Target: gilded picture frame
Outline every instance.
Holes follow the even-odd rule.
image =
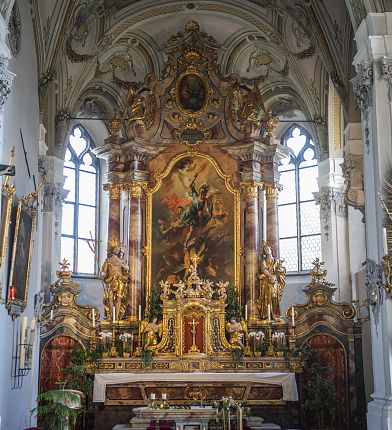
[[[36,193],[32,194],[21,198],[18,203],[11,263],[10,275],[8,284],[9,286],[7,294],[7,307],[12,314],[17,314],[19,309],[20,314],[27,305],[29,281],[34,240],[34,233],[36,226],[37,207],[35,203]],[[13,288],[13,296],[12,298],[10,289],[11,285]],[[32,196],[34,200],[32,204],[31,201]]]
[[[176,80],[175,95],[176,93],[176,103],[179,110],[186,115],[196,116],[202,114],[209,104],[210,98],[213,92],[209,86],[208,81],[204,74],[198,71],[193,67],[188,67],[184,72],[180,74]],[[186,101],[184,95],[187,91],[189,97]],[[203,102],[199,103],[202,96]],[[186,105],[187,102],[190,105]]]
[[[1,191],[1,203],[0,226],[0,268],[4,266],[8,245],[10,228],[11,218],[11,214],[13,197],[15,193],[15,189],[14,185],[3,184]]]
[[[215,159],[207,154],[202,153],[195,150],[189,150],[176,156],[170,161],[162,172],[157,172],[153,175],[156,182],[154,186],[145,190],[146,196],[146,264],[145,268],[146,274],[146,302],[148,302],[153,283],[152,279],[153,271],[153,230],[155,226],[153,224],[153,194],[158,191],[162,185],[164,179],[169,176],[177,162],[183,159],[188,158],[203,159],[208,161],[213,167],[217,175],[223,179],[226,189],[232,195],[233,211],[233,282],[236,289],[240,292],[240,198],[241,191],[234,186],[232,180],[232,175],[223,172]]]

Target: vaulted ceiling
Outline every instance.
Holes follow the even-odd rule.
[[[354,109],[349,80],[355,74],[351,64],[355,48],[353,40],[355,30],[367,11],[385,10],[390,6],[388,1],[334,0],[225,0],[170,1],[134,0],[70,0],[66,1],[30,0],[35,34],[40,81],[41,107],[46,121],[59,112],[66,112],[73,116],[108,117],[124,106],[127,88],[141,86],[148,74],[160,76],[164,73],[166,57],[161,48],[170,37],[183,30],[187,20],[198,21],[201,30],[214,38],[221,47],[218,61],[222,75],[237,74],[258,83],[266,108],[270,108],[283,120],[317,120],[310,126],[319,138],[316,142],[323,152],[323,138],[317,127],[325,127],[329,81],[333,84],[342,101],[343,110],[347,120],[359,113]],[[46,91],[50,83],[56,87],[53,92]]]

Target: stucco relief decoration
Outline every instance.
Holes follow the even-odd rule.
[[[350,2],[355,19],[357,26],[359,26],[359,25],[366,16],[366,9],[364,5],[362,0],[350,0]]]
[[[15,2],[12,9],[8,24],[8,38],[9,44],[11,51],[14,56],[18,55],[20,50],[21,44],[21,19],[20,14],[19,7],[17,2]]]
[[[287,61],[284,57],[283,61],[282,61],[267,50],[261,48],[257,48],[252,50],[249,56],[249,60],[247,70],[248,73],[253,72],[257,73],[257,81],[268,79],[271,72],[274,72],[281,76],[286,76],[289,70]]]
[[[384,56],[380,59],[381,71],[382,77],[386,80],[388,87],[388,94],[389,102],[391,102],[392,100],[392,59],[385,56]]]
[[[4,105],[7,99],[9,94],[10,94],[12,81],[14,76],[14,74],[7,70],[8,64],[8,59],[4,57],[0,57],[0,108]]]
[[[71,62],[77,63],[87,61],[94,57],[94,46],[97,38],[99,27],[98,17],[100,12],[100,2],[91,1],[86,5],[80,7],[76,12],[73,21],[73,23],[66,41],[66,53]]]
[[[363,179],[363,156],[354,154],[345,154],[344,159],[344,163],[342,163],[342,167],[343,175],[345,183],[344,188],[347,204],[363,211],[365,202],[364,200]]]
[[[320,192],[314,193],[316,204],[320,206],[320,217],[322,221],[322,225],[326,239],[328,242],[330,225],[331,215],[331,204],[333,197],[333,193],[331,187],[325,186],[320,188]]]
[[[142,70],[141,64],[143,64],[143,61],[141,57],[137,52],[141,46],[135,38],[127,41],[126,45],[118,47],[106,58],[99,58],[97,62],[96,73],[96,77],[102,78],[106,78],[110,77],[116,84],[122,88],[129,89],[139,89],[143,86],[143,82],[141,82],[141,76],[151,72],[153,68],[152,64],[149,64],[149,71]]]
[[[367,259],[364,264],[365,266],[366,285],[367,297],[367,303],[372,307],[373,315],[377,326],[379,319],[379,315],[380,309],[384,299],[384,291],[382,287],[383,283],[382,271],[382,267],[372,260],[371,259]]]
[[[365,125],[364,133],[366,146],[369,147],[369,112],[372,102],[373,69],[373,63],[365,61],[357,65],[357,76],[351,80],[353,86],[353,90],[355,98],[362,115]]]

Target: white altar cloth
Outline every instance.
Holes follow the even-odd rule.
[[[269,384],[282,386],[283,392],[283,400],[288,401],[298,401],[298,395],[296,382],[294,373],[263,372],[261,373],[217,373],[209,372],[201,373],[196,372],[192,373],[95,373],[93,397],[94,402],[105,402],[105,393],[107,385],[129,383],[152,382],[187,382],[191,383],[200,382],[228,382],[232,383],[243,382],[249,382]]]

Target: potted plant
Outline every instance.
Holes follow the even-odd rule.
[[[51,390],[41,394],[38,397],[38,406],[31,412],[37,414],[37,417],[40,421],[40,428],[47,430],[68,430],[74,428],[77,420],[78,415],[82,406],[83,393],[76,390],[71,390],[61,389],[59,390]]]
[[[331,428],[330,426],[334,419],[338,406],[338,397],[330,374],[331,372],[329,367],[323,366],[317,362],[314,362],[307,371],[308,375],[308,378],[304,386],[306,399],[304,403],[304,409],[308,411],[307,416],[312,418],[311,425],[315,428],[325,430]]]

